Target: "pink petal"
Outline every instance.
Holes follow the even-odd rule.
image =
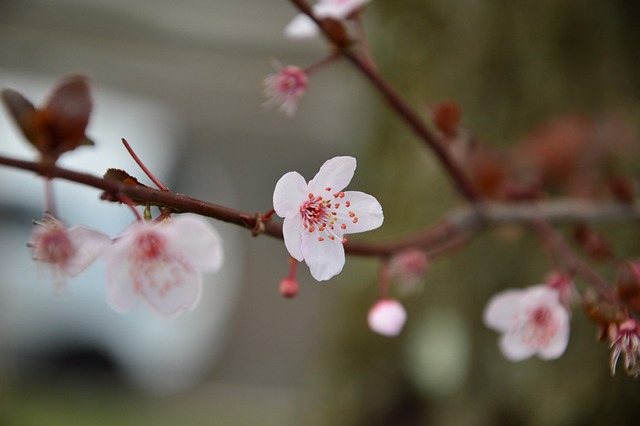
[[[200,270],[212,272],[216,271],[222,266],[223,260],[222,239],[216,229],[209,224],[206,219],[196,215],[188,214],[182,214],[166,221],[158,225],[158,232],[163,233],[171,243],[172,249],[182,254],[192,266]]]
[[[486,326],[500,332],[506,332],[514,325],[514,321],[517,317],[521,309],[520,303],[523,298],[523,290],[512,290],[514,289],[501,292],[493,296],[485,308],[483,315],[483,319]]]
[[[302,250],[302,236],[303,228],[301,215],[297,215],[284,219],[283,226],[283,233],[285,246],[292,257],[299,261],[304,261],[304,256]]]
[[[403,328],[406,321],[407,315],[405,309],[398,301],[394,300],[384,299],[375,304],[369,312],[367,318],[370,329],[379,334],[391,337],[399,334]]]
[[[319,30],[317,26],[313,20],[304,14],[299,14],[294,17],[290,23],[285,27],[284,32],[285,36],[292,38],[310,38],[315,37],[319,34]]]
[[[280,178],[276,184],[273,195],[273,203],[274,209],[279,216],[285,218],[289,218],[299,214],[301,205],[307,200],[310,191],[304,178],[298,172],[288,172]]]
[[[330,188],[330,192],[339,192],[347,186],[353,177],[356,167],[356,159],[349,156],[342,156],[340,157],[335,157],[325,162],[312,180],[308,183],[309,192],[316,194],[323,192],[327,187]]]
[[[69,276],[74,277],[79,274],[104,253],[111,243],[110,237],[98,231],[82,226],[75,226],[67,230],[67,234],[76,251],[74,256],[65,266],[65,271]]]
[[[358,191],[346,191],[343,201],[349,201],[351,205],[350,209],[357,214],[357,223],[348,223],[345,233],[350,234],[368,231],[380,227],[384,221],[384,217],[381,205],[374,196]]]
[[[302,232],[302,243],[301,247],[304,259],[310,269],[311,274],[316,280],[321,281],[327,280],[340,273],[344,266],[345,262],[345,257],[344,248],[342,242],[337,239],[334,240],[326,239],[322,242],[318,241],[317,233]]]

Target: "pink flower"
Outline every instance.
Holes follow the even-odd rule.
[[[636,320],[629,318],[618,324],[613,323],[608,326],[608,335],[610,342],[610,346],[612,350],[610,364],[612,374],[615,374],[616,365],[621,354],[624,356],[624,364],[625,370],[628,374],[636,376],[640,373],[640,366],[638,365],[640,360],[640,326]]]
[[[371,330],[379,334],[390,337],[397,336],[402,330],[406,321],[407,317],[405,309],[397,300],[387,299],[381,299],[371,308],[368,314],[368,324]]]
[[[293,116],[297,108],[299,100],[306,91],[308,84],[308,77],[304,70],[295,66],[289,66],[283,67],[277,63],[278,72],[268,76],[263,80],[263,93],[268,99],[263,106],[270,107],[275,107],[281,110],[288,116]]]
[[[126,312],[135,307],[142,298],[161,313],[170,316],[194,309],[199,300],[201,292],[201,271],[215,272],[221,267],[223,260],[220,235],[204,219],[194,215],[184,214],[158,223],[137,222],[130,226],[114,243],[104,256],[107,266],[107,292],[108,302],[113,309],[120,312]]]
[[[46,214],[42,221],[36,221],[31,237],[31,241],[27,244],[32,250],[33,259],[50,265],[54,272],[57,283],[61,284],[65,277],[75,277],[83,271],[103,253],[111,243],[109,236],[89,228],[81,226],[76,226],[66,229],[62,223],[50,214]]]
[[[314,16],[319,19],[330,18],[338,20],[344,20],[371,0],[319,0],[312,8]],[[292,38],[309,38],[317,36],[319,31],[317,26],[314,21],[305,14],[298,14],[285,28],[284,32],[287,37]]]
[[[492,297],[484,311],[484,321],[487,326],[503,334],[498,344],[504,356],[511,361],[519,361],[530,357],[535,354],[544,359],[554,359],[560,357],[564,352],[568,343],[569,335],[569,314],[565,307],[559,300],[559,293],[545,285],[537,285],[526,289],[506,290]]]
[[[341,272],[345,262],[345,255],[343,245],[346,241],[344,234],[363,232],[377,228],[383,223],[382,207],[373,196],[357,191],[342,191],[352,179],[356,166],[356,158],[344,156],[331,159],[325,162],[316,175],[308,184],[298,172],[288,172],[277,182],[273,196],[273,203],[275,211],[279,216],[284,218],[283,231],[285,245],[291,256],[299,261],[306,261],[314,278],[319,281],[327,280]]]

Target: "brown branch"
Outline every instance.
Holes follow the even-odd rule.
[[[551,222],[582,222],[640,220],[640,206],[609,202],[592,202],[580,200],[561,200],[536,203],[506,204],[500,203],[482,203],[454,210],[438,223],[425,230],[400,238],[380,243],[355,241],[350,241],[344,245],[347,254],[374,257],[387,257],[409,248],[419,248],[425,250],[430,256],[435,257],[460,247],[484,229],[493,224],[528,224],[543,220]],[[282,240],[282,223],[269,221],[270,215],[257,215],[197,199],[184,195],[143,186],[126,184],[114,179],[107,179],[54,166],[43,169],[39,163],[0,156],[0,165],[20,169],[55,178],[64,179],[103,190],[115,200],[120,196],[125,196],[133,200],[150,203],[168,208],[178,212],[189,212],[216,219],[244,227],[254,233],[259,228],[260,232]],[[257,223],[259,217],[267,219]]]

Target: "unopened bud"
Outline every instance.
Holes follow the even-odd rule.
[[[279,290],[282,296],[287,298],[291,298],[297,295],[299,291],[299,284],[295,279],[291,278],[284,278],[280,283]]]
[[[370,310],[368,314],[368,324],[371,330],[379,334],[390,337],[397,336],[403,329],[407,316],[405,309],[397,300],[383,299],[377,302]]]

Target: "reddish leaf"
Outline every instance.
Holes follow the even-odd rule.
[[[60,153],[75,149],[80,145],[90,143],[85,136],[86,129],[92,108],[92,104],[87,79],[82,76],[72,76],[67,78],[55,88],[43,110],[45,118],[49,125],[56,151]]]
[[[4,89],[1,94],[3,101],[11,115],[28,141],[37,147],[38,135],[38,129],[35,123],[34,116],[36,110],[32,103],[19,93],[11,89]]]
[[[610,244],[603,235],[591,227],[583,224],[575,226],[573,234],[575,240],[591,258],[599,260],[612,258],[613,250]]]
[[[448,137],[454,137],[458,130],[460,124],[461,114],[461,109],[455,102],[451,101],[439,103],[434,109],[434,123],[443,134]]]
[[[640,278],[631,264],[625,263],[620,268],[618,278],[616,285],[617,292],[620,298],[625,301],[635,309],[640,309]]]

